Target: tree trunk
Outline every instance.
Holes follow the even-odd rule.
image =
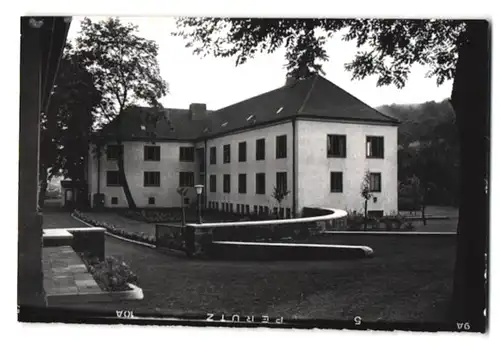
[[[120,147],[118,159],[118,167],[119,177],[121,181],[124,193],[127,200],[128,205],[130,209],[135,209],[137,208],[129,187],[126,177],[124,169],[124,156],[123,147]],[[122,146],[122,142],[118,142],[118,146]]]
[[[367,219],[368,221],[367,214],[367,205],[368,201],[369,200],[365,199],[364,208],[364,231],[367,231]]]
[[[44,208],[46,193],[48,185],[47,179],[46,178],[42,178],[40,181],[39,191],[38,202],[38,206],[41,210],[42,209]]]
[[[426,219],[425,212],[425,208],[426,208],[425,204],[422,204],[421,209],[421,215],[423,223],[424,227],[425,226],[427,221]]]
[[[121,182],[122,186],[128,205],[130,209],[135,209],[137,208],[129,187],[124,168],[124,149],[121,138],[121,129],[122,113],[118,114],[117,127],[117,133],[118,137],[117,139],[117,143],[119,147],[118,164],[118,175]]]
[[[45,166],[41,164],[39,166],[39,176],[38,197],[38,208],[43,210],[45,201],[47,186],[48,188],[47,175],[47,170]]]
[[[486,264],[485,257],[488,242],[487,233],[489,229],[489,211],[488,196],[485,190],[485,181],[489,176],[488,162],[489,152],[490,84],[490,29],[488,21],[470,20],[467,24],[464,44],[460,46],[458,59],[452,94],[452,104],[455,111],[459,135],[461,172],[459,196],[460,202],[455,269],[452,310],[455,322],[469,322],[471,330],[485,332],[486,320],[483,313],[486,306],[486,284],[485,272]]]

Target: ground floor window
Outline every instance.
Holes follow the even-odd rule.
[[[121,185],[119,179],[119,172],[117,171],[107,171],[106,174],[106,182],[107,186],[119,186]]]
[[[144,186],[147,187],[159,187],[160,185],[160,172],[152,171],[148,171],[144,172]]]
[[[342,172],[331,172],[330,175],[330,191],[333,193],[339,193],[343,192],[343,176]]]
[[[230,193],[231,181],[231,179],[230,174],[224,174],[223,179],[223,192],[226,193]]]
[[[179,186],[182,187],[193,187],[194,185],[194,172],[180,172],[179,175]]]
[[[373,192],[381,192],[381,173],[370,173],[370,191]]]
[[[276,175],[276,186],[279,191],[283,193],[286,193],[287,191],[287,173],[285,172],[277,172]]]

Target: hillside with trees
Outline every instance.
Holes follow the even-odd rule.
[[[400,209],[404,210],[415,205],[406,193],[412,193],[411,187],[415,185],[411,179],[418,178],[423,186],[422,190],[425,195],[421,196],[421,201],[425,201],[427,205],[456,205],[458,201],[459,150],[458,135],[455,120],[455,115],[452,107],[447,99],[440,102],[431,101],[419,104],[409,104],[401,105],[395,104],[382,106],[377,108],[382,113],[398,118],[401,122],[398,132],[398,179],[400,183]]]
[[[446,99],[440,102],[430,101],[419,104],[398,104],[384,105],[377,108],[381,113],[398,118],[401,122],[398,133],[398,141],[399,145],[404,147],[413,142],[420,141],[426,141],[434,139],[434,129],[441,125],[445,125],[454,124],[455,116],[450,101]],[[452,131],[456,134],[456,129]]]

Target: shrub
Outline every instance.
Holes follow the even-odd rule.
[[[418,211],[419,209],[419,207],[418,206],[412,198],[403,196],[400,195],[398,199],[398,206],[399,210],[404,211]]]
[[[385,229],[388,231],[392,231],[393,227],[393,222],[391,218],[389,217],[385,217],[381,219],[383,220],[382,221],[385,226]]]
[[[403,229],[409,231],[411,231],[415,229],[414,225],[412,221],[408,221],[403,224]]]
[[[348,230],[359,230],[363,227],[364,221],[364,215],[355,211],[350,211],[347,216],[346,219],[346,225]]]
[[[90,273],[91,273],[98,284],[103,290],[110,291],[118,291],[131,290],[127,283],[137,284],[137,276],[133,273],[129,267],[124,261],[116,259],[115,257],[107,257],[103,262],[99,262],[98,259],[89,258],[85,255],[82,255],[82,259],[86,264]]]

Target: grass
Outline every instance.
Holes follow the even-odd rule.
[[[443,321],[446,315],[447,303],[451,295],[455,242],[453,236],[441,237],[403,237],[339,236],[320,239],[323,243],[367,245],[374,249],[376,256],[370,259],[342,261],[252,262],[196,261],[182,257],[168,256],[147,248],[136,246],[109,238],[106,242],[106,254],[123,258],[137,275],[144,293],[144,300],[98,306],[113,309],[132,309],[136,312],[160,312],[169,314],[202,313],[209,312],[251,314],[257,315],[266,314],[275,317],[281,317],[350,320],[359,315],[366,321]]]
[[[149,248],[106,237],[106,256],[112,256],[125,261],[137,276],[144,293],[144,299],[139,301],[123,301],[118,303],[75,305],[74,308],[120,310],[134,310],[135,314],[159,312],[166,314],[213,313],[267,315],[271,317],[281,317],[350,320],[359,315],[365,321],[391,321],[436,322],[445,321],[449,298],[451,298],[456,236],[392,236],[334,235],[317,239],[324,243],[358,245],[366,245],[374,249],[375,256],[369,259],[330,261],[268,261],[262,262],[240,261],[202,261],[190,260],[182,255],[176,256],[163,254]],[[83,225],[72,219],[68,213],[44,213],[44,227],[75,227]]]

